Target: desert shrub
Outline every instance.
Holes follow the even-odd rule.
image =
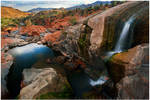
[[[73,25],[77,24],[77,22],[76,18],[71,18],[70,21],[71,24]]]
[[[6,18],[1,18],[1,28],[4,29],[6,27],[10,26],[14,26],[15,27],[18,23],[19,25],[19,20],[18,19]]]

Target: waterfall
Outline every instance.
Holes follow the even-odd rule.
[[[124,44],[129,41],[126,41],[128,37],[129,30],[131,26],[131,25],[134,20],[136,16],[136,14],[133,15],[126,21],[122,30],[119,38],[117,42],[113,51],[109,52],[107,52],[106,56],[107,54],[106,60],[106,62],[108,58],[109,60],[109,56],[110,58],[113,54],[122,52],[124,50],[122,49],[126,49],[123,47],[127,46]]]
[[[105,83],[108,79],[109,78],[105,76],[101,76],[98,80],[94,81],[95,80],[90,79],[90,83],[92,86],[101,85]]]
[[[118,40],[114,50],[114,52],[119,53],[117,52],[122,52],[122,51],[124,48],[124,43],[127,42],[126,39],[128,35],[130,27],[135,18],[135,15],[134,15],[130,17],[128,21],[127,19],[127,21],[124,25],[123,29],[120,35],[119,40]]]

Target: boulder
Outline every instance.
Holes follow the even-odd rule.
[[[120,53],[116,54],[113,56],[112,57],[109,61],[108,64],[109,67],[108,68],[110,74],[114,82],[116,82],[120,81],[120,79],[126,76],[127,76],[131,75],[136,74],[136,70],[140,68],[140,67],[144,65],[148,65],[149,63],[148,59],[149,53],[149,45],[147,44],[142,44],[137,46],[133,48],[132,48],[127,51]]]
[[[116,86],[117,88],[118,94],[117,98],[120,99],[148,99],[149,97],[149,76],[148,78],[149,74],[149,68],[140,68],[137,72],[137,74],[131,76],[127,76],[123,78],[120,82],[118,82]]]
[[[32,68],[30,69],[25,69],[23,72],[24,78],[23,82],[25,86],[25,87],[21,89],[19,97],[21,99],[31,99],[41,97],[39,96],[47,93],[52,93],[50,92],[54,93],[61,92],[67,87],[68,88],[70,88],[70,86],[66,78],[66,77],[63,76],[56,72],[53,68],[49,68],[39,69]],[[71,92],[70,90],[69,92]]]

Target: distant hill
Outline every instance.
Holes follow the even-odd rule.
[[[1,17],[4,18],[18,18],[27,16],[31,13],[24,12],[17,9],[11,8],[13,7],[8,7],[2,6],[1,9]]]
[[[96,2],[89,4],[85,5],[85,4],[80,5],[67,8],[68,10],[72,10],[78,8],[82,8],[82,9],[92,6],[94,6],[102,4],[108,4],[112,2],[108,1],[96,1]]]
[[[97,1],[95,2],[94,3],[85,5],[85,4],[80,5],[67,8],[66,9],[68,10],[72,10],[78,8],[87,8],[88,7],[97,5],[104,4],[108,3],[109,5],[110,1]],[[57,9],[55,8],[36,8],[26,11],[32,13],[37,13],[37,12],[49,10],[53,9]]]
[[[41,11],[44,11],[54,9],[52,8],[33,8],[33,9],[26,11],[32,13],[37,13]]]

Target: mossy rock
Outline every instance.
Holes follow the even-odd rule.
[[[78,46],[79,44],[80,51],[79,55],[86,59],[90,58],[88,56],[88,49],[90,45],[90,37],[92,30],[89,26],[86,25],[85,29],[84,30],[80,35],[80,37],[78,41]]]
[[[59,92],[49,92],[45,94],[43,94],[36,98],[37,99],[69,99],[73,98],[73,94],[71,86],[66,84],[65,86],[64,84],[63,91]]]

